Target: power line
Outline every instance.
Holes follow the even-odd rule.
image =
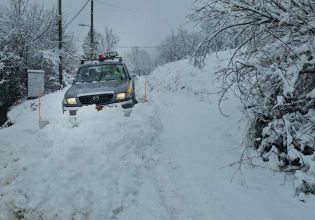
[[[135,48],[148,49],[155,49],[159,47],[155,46],[121,46],[123,47],[118,47],[116,48],[127,49]]]
[[[73,22],[79,15],[87,5],[90,1],[91,0],[87,0],[87,1],[82,7],[76,14],[65,26],[66,29],[67,27],[67,26]]]
[[[48,25],[46,29],[41,33],[31,40],[29,44],[25,45],[28,46],[29,46],[33,44],[34,42],[43,37],[46,32],[49,31],[54,24],[55,23],[50,23],[52,24]]]
[[[97,3],[111,7],[120,9],[128,11],[133,13],[137,13],[137,12],[123,7],[116,5],[108,3],[107,3],[97,0],[94,1],[97,2]]]

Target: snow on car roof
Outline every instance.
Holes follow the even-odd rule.
[[[101,62],[97,61],[87,61],[79,67],[81,67],[92,66],[108,64],[123,64],[123,62],[119,60],[106,60]]]

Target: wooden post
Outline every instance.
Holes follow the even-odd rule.
[[[93,59],[94,51],[94,2],[95,1],[91,0],[91,19],[90,32],[90,36],[91,40],[90,38],[91,48],[91,59]]]
[[[149,101],[147,99],[147,82],[145,79],[145,89],[144,98],[144,102],[145,102]]]
[[[63,40],[62,23],[62,0],[58,0],[58,23],[59,41],[59,83],[62,88],[63,86],[63,76],[62,59],[62,54]]]

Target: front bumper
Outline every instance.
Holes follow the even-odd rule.
[[[104,105],[96,105],[99,107],[120,107],[125,109],[130,108],[134,107],[133,106],[133,102],[132,99],[130,100],[120,102],[112,103]],[[79,110],[84,106],[66,106],[63,104],[62,108],[63,112],[68,111],[75,111]]]

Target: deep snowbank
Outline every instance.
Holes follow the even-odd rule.
[[[16,123],[11,127],[0,131],[0,144],[1,148],[0,159],[1,170],[0,177],[0,219],[8,219],[8,216],[23,215],[25,219],[47,219],[114,219],[132,204],[139,189],[143,183],[146,170],[142,157],[148,146],[156,141],[161,130],[161,125],[157,108],[150,104],[140,104],[135,107],[130,117],[124,117],[124,112],[119,109],[105,109],[99,112],[95,111],[94,107],[88,107],[80,111],[76,122],[61,114],[60,105],[64,93],[60,92],[42,97],[42,109],[43,117],[51,123],[40,131],[37,122],[37,112],[31,109],[32,101],[28,101],[17,107],[10,114],[10,118]]]
[[[218,91],[220,87],[218,82],[215,81],[215,73],[219,68],[228,64],[229,59],[232,55],[232,51],[221,51],[223,52],[215,53],[211,54],[206,61],[205,68],[201,70],[193,66],[188,59],[178,61],[173,63],[169,63],[162,66],[156,68],[149,76],[149,80],[151,87],[154,91],[156,91],[184,92],[189,95],[193,95],[206,96],[213,93]]]
[[[297,197],[294,192],[296,182],[295,177],[272,171],[273,165],[262,162],[255,151],[251,152],[244,152],[243,159],[243,164],[238,163],[241,159],[244,147],[243,141],[246,124],[241,112],[242,108],[237,98],[233,94],[228,94],[222,103],[222,111],[230,117],[223,117],[218,108],[219,95],[215,93],[220,90],[220,83],[215,80],[215,73],[219,67],[226,66],[231,53],[227,51],[209,56],[206,62],[206,68],[202,71],[195,68],[189,64],[189,60],[184,60],[168,64],[158,68],[147,78],[152,88],[151,99],[154,103],[159,103],[162,122],[164,129],[161,135],[160,150],[168,153],[173,169],[170,175],[177,191],[181,196],[180,203],[174,198],[174,203],[170,202],[170,206],[177,206],[177,210],[186,210],[178,213],[175,219],[220,219],[224,220],[231,219],[259,219],[263,220],[270,219],[312,219],[315,200],[312,196],[307,198]],[[181,215],[184,211],[185,215]]]

